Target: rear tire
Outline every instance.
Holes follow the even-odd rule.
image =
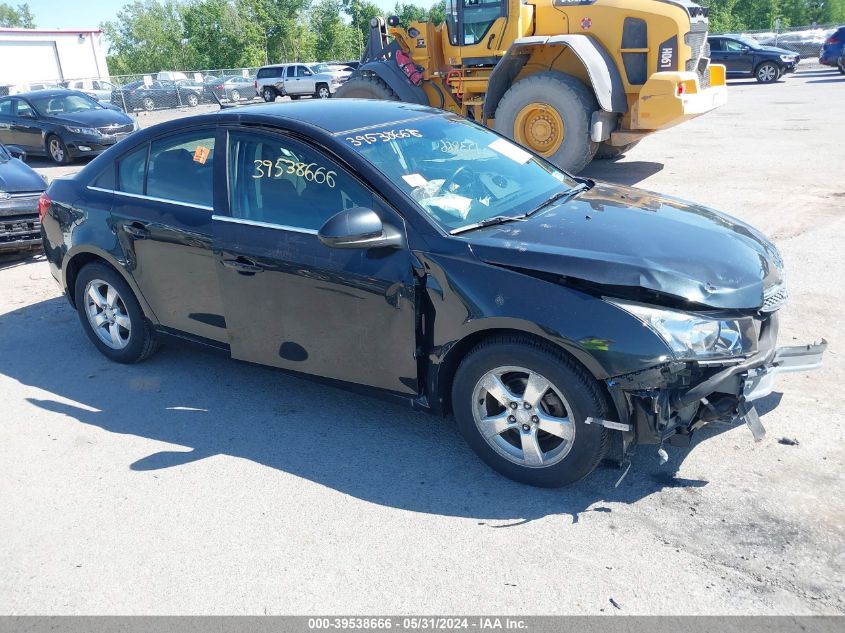
[[[541,487],[558,487],[573,483],[593,471],[607,452],[608,434],[603,426],[583,423],[587,417],[607,419],[607,405],[594,378],[560,349],[526,336],[510,335],[495,337],[481,343],[464,358],[456,373],[452,390],[452,406],[459,429],[467,442],[486,463],[505,476],[520,482]],[[505,390],[494,396],[488,385],[504,385]],[[528,385],[536,386],[531,396]],[[501,377],[499,383],[490,376]]]
[[[359,76],[357,77],[352,77],[339,87],[335,93],[335,98],[358,98],[396,101],[400,100],[398,96],[382,79],[372,76]]]
[[[609,145],[606,141],[600,143],[597,151],[594,157],[596,159],[612,159],[620,157],[627,153],[631,149],[635,147],[640,142],[638,141],[621,146],[617,146]]]
[[[230,101],[235,102],[239,102],[241,98],[241,96],[238,90],[232,90],[230,93]]]
[[[113,361],[121,363],[133,363],[141,361],[152,355],[159,348],[154,333],[129,285],[114,269],[104,263],[91,263],[86,265],[79,271],[75,284],[74,298],[80,322],[88,337],[101,353]],[[111,326],[101,327],[102,331],[99,335],[94,322],[105,317],[115,319],[118,327],[110,345],[101,337],[105,333],[111,334]],[[97,304],[110,293],[103,294],[102,290],[110,288],[114,292],[112,302],[113,306],[106,310]],[[96,288],[99,299],[89,301],[89,288]],[[128,320],[129,327],[124,327]]]
[[[841,74],[845,75],[845,54],[844,54],[838,59],[837,64],[837,66]]]
[[[533,148],[529,142],[524,144],[525,148],[540,154],[560,168],[573,173],[579,172],[591,162],[598,148],[598,144],[590,139],[590,126],[592,114],[599,108],[594,93],[573,76],[558,72],[548,71],[529,76],[514,84],[503,96],[496,110],[494,130],[518,142],[521,135],[516,129],[517,117],[533,104],[554,110],[563,124],[563,140],[553,144],[545,153],[540,145]]]
[[[264,87],[262,90],[261,95],[265,102],[274,102],[277,96],[277,92],[272,88],[268,87]]]
[[[142,101],[141,105],[142,105],[143,109],[147,111],[153,111],[156,106],[155,101],[149,97],[145,97]]]

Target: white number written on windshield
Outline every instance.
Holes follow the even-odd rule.
[[[395,140],[405,139],[411,137],[422,138],[422,135],[417,129],[405,129],[393,130],[378,132],[346,137],[346,140],[354,146],[359,147],[363,145],[369,145],[388,142]]]

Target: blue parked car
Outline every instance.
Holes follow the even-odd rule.
[[[835,31],[831,36],[826,39],[820,51],[819,58],[819,62],[823,65],[835,67],[839,67],[840,72],[845,73],[845,68],[843,68],[841,60],[845,54],[845,25]]]

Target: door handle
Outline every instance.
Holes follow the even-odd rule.
[[[264,268],[251,260],[243,257],[239,257],[236,259],[223,259],[222,262],[223,266],[234,270],[241,274],[251,275],[257,273],[263,272]]]
[[[150,236],[150,231],[139,223],[132,223],[130,224],[126,224],[122,227],[125,232],[136,239],[145,239]]]

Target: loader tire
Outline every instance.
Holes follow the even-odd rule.
[[[505,93],[497,107],[494,126],[496,131],[512,139],[545,158],[560,168],[576,174],[589,164],[595,155],[599,144],[590,139],[590,124],[592,115],[599,107],[593,92],[573,76],[558,72],[548,71],[529,76],[517,82]]]
[[[357,98],[381,100],[389,100],[398,101],[399,97],[381,78],[374,76],[357,76],[349,79],[337,89],[334,95],[335,98]]]
[[[635,142],[620,146],[616,146],[610,145],[606,142],[601,142],[594,157],[596,159],[612,159],[620,157],[636,146],[640,142],[635,140]]]

